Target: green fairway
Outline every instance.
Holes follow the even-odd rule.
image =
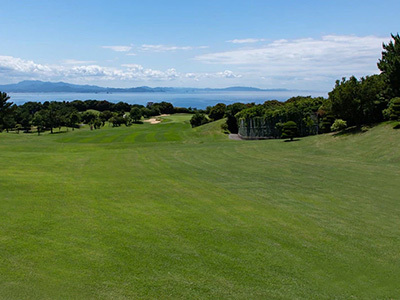
[[[0,299],[13,299],[240,299],[397,299],[400,292],[400,130],[393,130],[390,125],[382,124],[364,133],[342,136],[324,135],[308,137],[289,143],[282,140],[248,141],[233,141],[219,131],[222,120],[192,129],[189,124],[190,115],[171,115],[157,125],[143,124],[114,128],[106,126],[98,130],[83,129],[50,135],[0,133]]]

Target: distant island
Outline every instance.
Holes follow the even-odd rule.
[[[103,87],[92,85],[79,85],[62,82],[46,82],[35,80],[27,80],[14,84],[0,85],[0,90],[9,93],[54,93],[70,93],[136,93],[186,93],[207,92],[230,91],[240,92],[259,91],[290,91],[286,89],[262,89],[251,87],[245,87],[239,86],[223,88],[190,88],[168,87],[156,87],[154,88],[146,86],[126,88],[117,88]]]

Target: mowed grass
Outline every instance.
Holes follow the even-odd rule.
[[[155,125],[146,124],[117,128],[106,127],[92,131],[83,129],[61,134],[0,134],[0,299],[191,299],[397,299],[400,294],[400,133],[384,123],[365,133],[336,137],[331,135],[313,136],[289,143],[279,140],[257,141],[232,141],[220,132],[220,121],[192,129],[188,123],[189,115],[167,116],[165,122]]]

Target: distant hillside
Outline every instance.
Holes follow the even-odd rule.
[[[285,89],[262,89],[250,87],[239,87],[241,86],[216,89],[214,88],[185,88],[163,87],[157,87],[153,88],[145,86],[128,88],[115,88],[101,87],[93,85],[79,85],[62,82],[48,82],[27,80],[14,84],[0,85],[0,91],[20,93],[45,93],[58,92],[69,93],[67,92],[76,93],[130,93],[157,92],[184,93],[207,92],[230,91],[240,91],[244,92],[249,91],[288,91]]]

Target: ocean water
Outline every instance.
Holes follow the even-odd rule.
[[[159,102],[164,101],[172,103],[175,107],[189,107],[203,109],[208,106],[212,106],[218,103],[224,103],[228,105],[236,102],[249,103],[254,102],[258,104],[268,100],[273,100],[284,101],[294,96],[327,96],[327,94],[322,92],[302,91],[252,91],[248,92],[206,92],[184,93],[94,93],[8,93],[12,102],[19,105],[29,101],[35,101],[39,102],[52,101],[95,100],[106,100],[113,103],[121,101],[131,104],[138,104],[145,105],[149,102]]]

